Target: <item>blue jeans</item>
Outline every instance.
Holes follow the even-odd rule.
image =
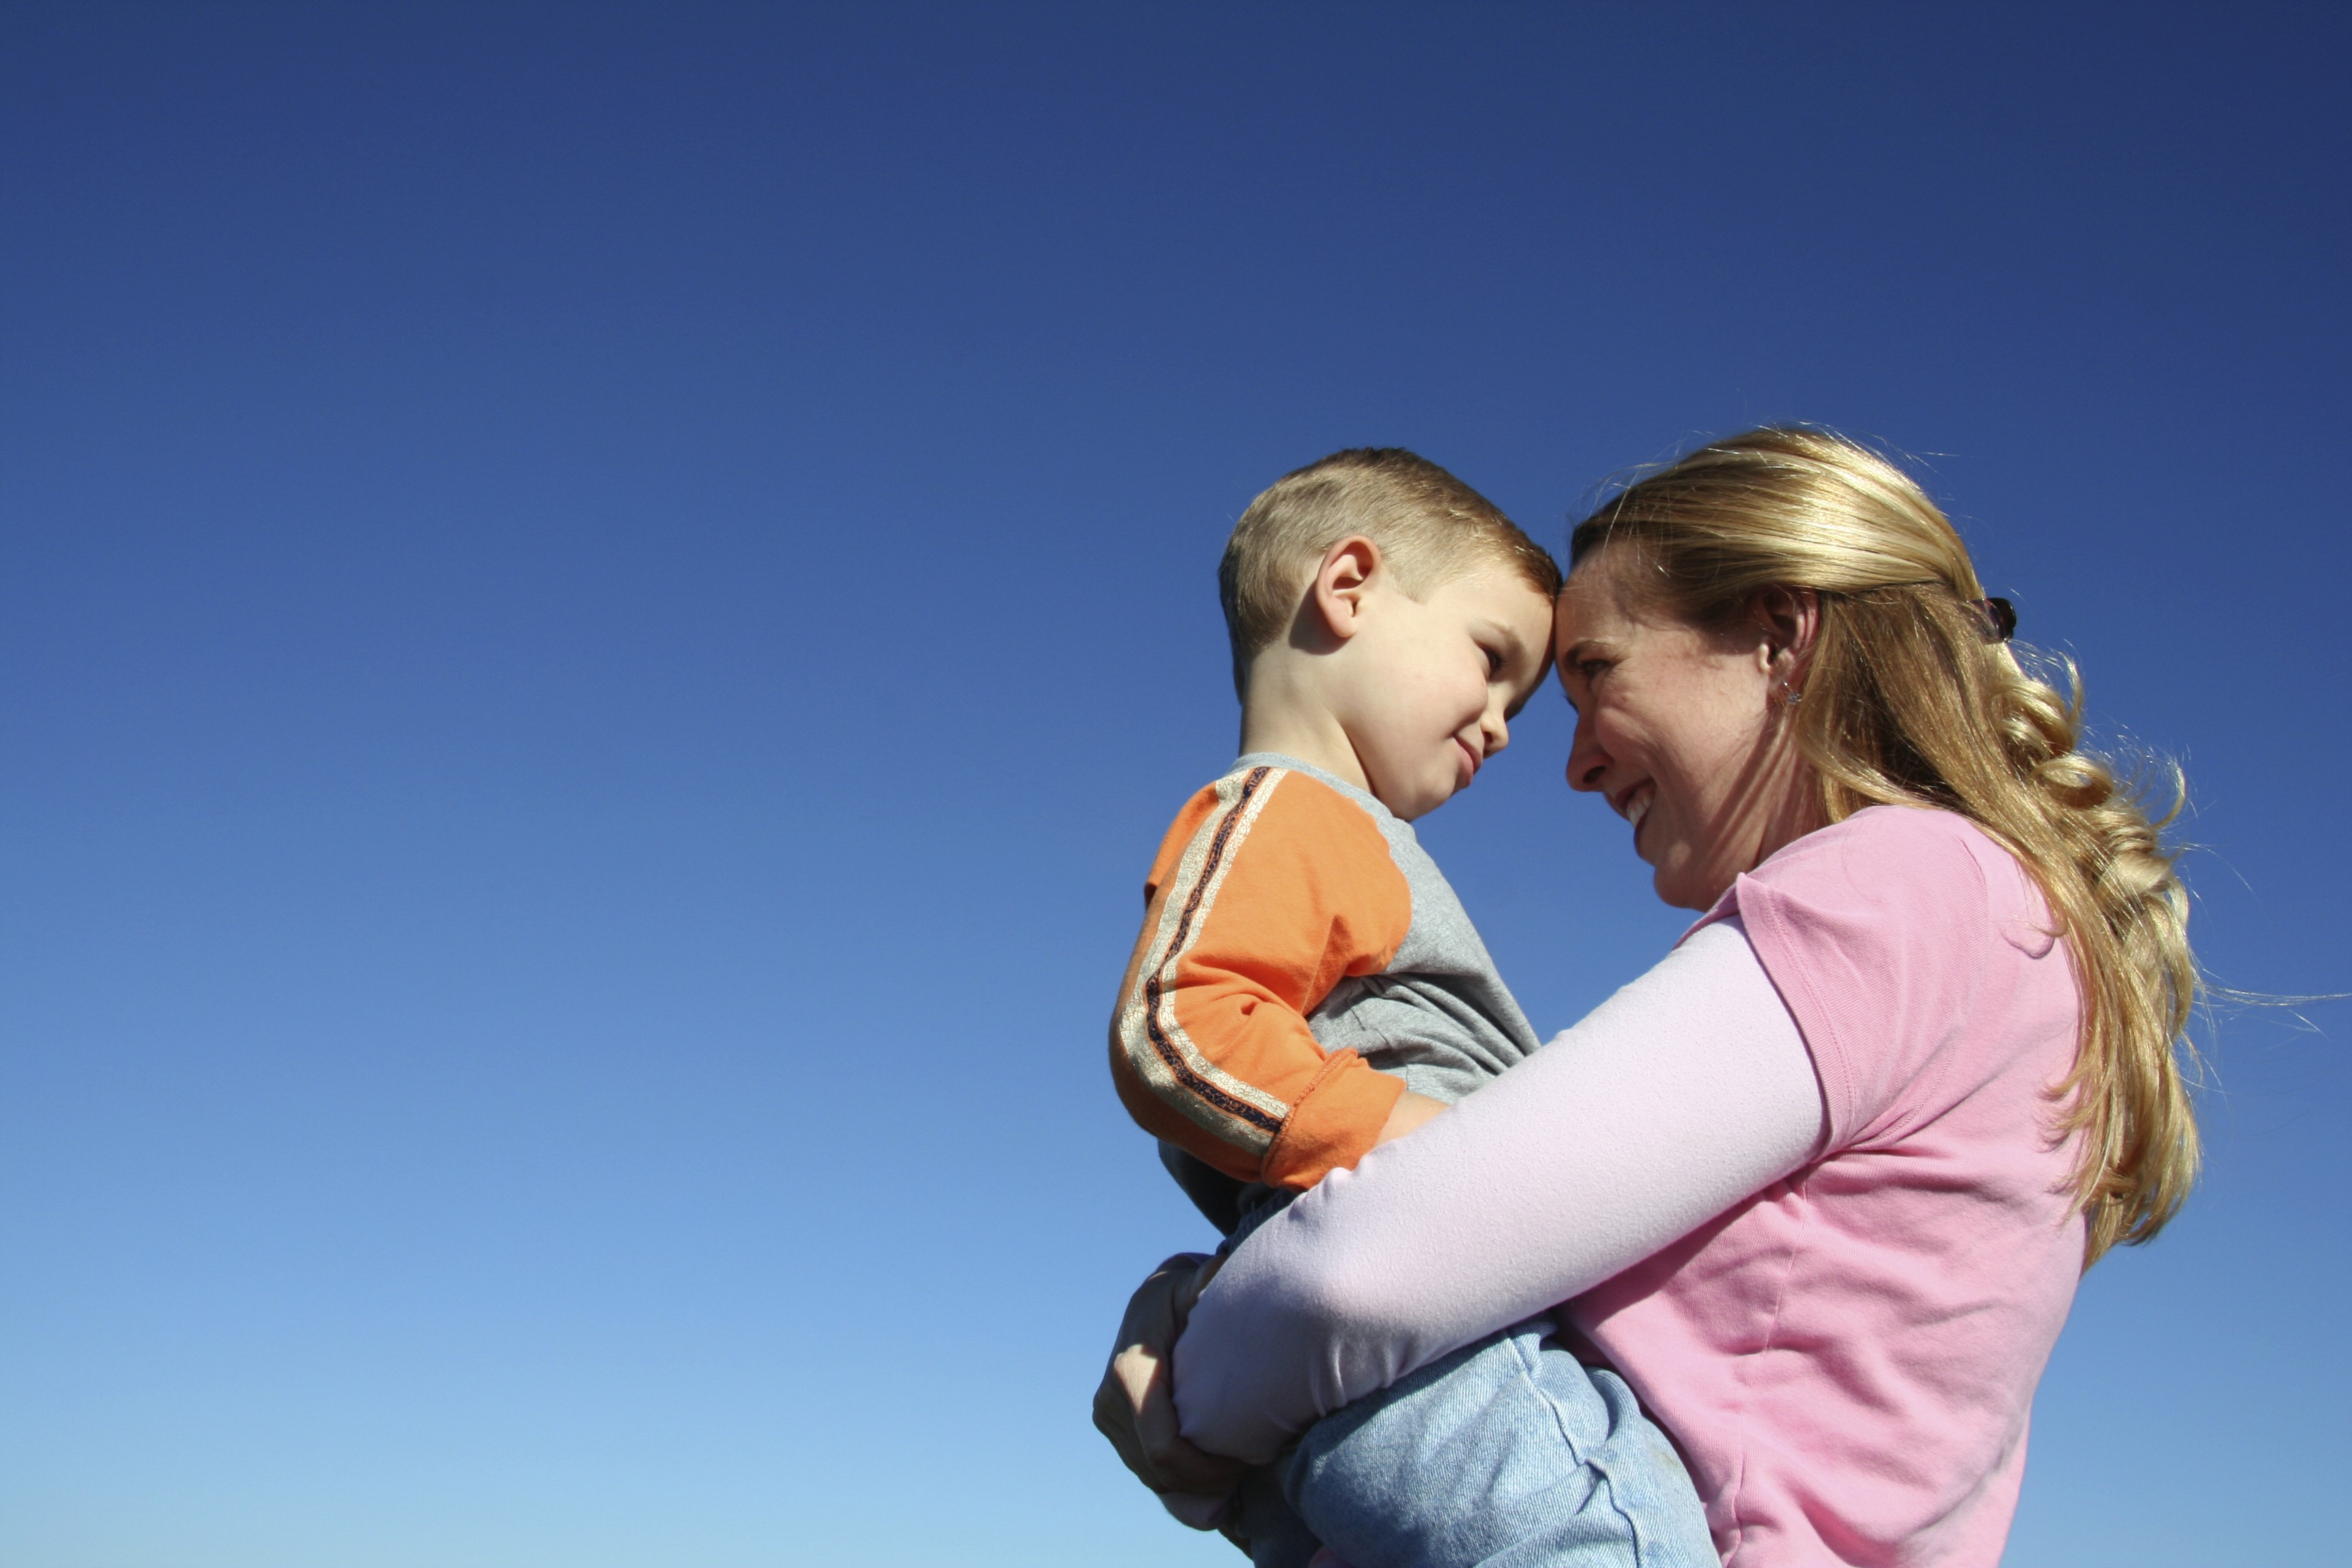
[[[1586,1366],[1549,1340],[1556,1325],[1541,1315],[1465,1347],[1312,1425],[1279,1458],[1245,1477],[1227,1533],[1249,1552],[1255,1568],[1302,1568],[1322,1542],[1356,1568],[1721,1568],[1693,1484],[1678,1455],[1615,1372]],[[1206,1193],[1231,1212],[1229,1219],[1194,1192],[1195,1202],[1236,1242],[1288,1203],[1292,1195],[1216,1178],[1234,1190]],[[1171,1151],[1171,1171],[1206,1188]]]
[[[1283,1491],[1309,1531],[1357,1568],[1720,1568],[1699,1501],[1679,1457],[1616,1373],[1586,1367],[1566,1351],[1546,1343],[1555,1325],[1538,1317],[1455,1352],[1380,1394],[1348,1406],[1311,1426],[1290,1458]]]

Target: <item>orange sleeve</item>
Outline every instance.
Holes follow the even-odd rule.
[[[1371,1146],[1404,1087],[1348,1049],[1325,1055],[1306,1021],[1342,977],[1379,973],[1392,960],[1412,922],[1411,891],[1373,820],[1359,806],[1316,778],[1265,766],[1233,774],[1193,798],[1170,830],[1148,888],[1148,911],[1111,1027],[1111,1070],[1122,1100],[1139,1125],[1234,1177],[1305,1190],[1335,1167],[1352,1166]]]

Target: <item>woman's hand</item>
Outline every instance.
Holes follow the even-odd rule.
[[[1219,1267],[1220,1260],[1197,1254],[1181,1254],[1166,1259],[1132,1297],[1121,1324],[1116,1348],[1093,1404],[1094,1420],[1127,1465],[1180,1521],[1196,1529],[1212,1530],[1223,1521],[1235,1484],[1247,1468],[1242,1462],[1201,1451],[1179,1434],[1170,1369],[1172,1350],[1192,1306]]]

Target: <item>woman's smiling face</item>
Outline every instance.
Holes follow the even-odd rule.
[[[1788,638],[1760,618],[1753,628],[1714,633],[1637,604],[1624,590],[1622,550],[1606,548],[1577,567],[1560,598],[1555,624],[1555,651],[1563,689],[1579,716],[1566,774],[1571,788],[1601,795],[1633,826],[1635,852],[1654,868],[1655,891],[1669,905],[1704,910],[1741,874],[1819,822],[1808,769],[1798,755],[1791,726],[1784,721]]]

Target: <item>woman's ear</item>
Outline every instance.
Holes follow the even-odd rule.
[[[1780,666],[1779,676],[1792,693],[1801,692],[1804,674],[1819,637],[1821,607],[1819,594],[1811,589],[1774,586],[1761,591],[1756,597],[1754,613],[1759,637],[1759,648],[1769,673],[1772,666]]]
[[[1354,535],[1338,542],[1325,553],[1309,585],[1308,606],[1323,631],[1335,641],[1345,642],[1360,629],[1366,601],[1377,575],[1384,569],[1381,548],[1368,537]]]

